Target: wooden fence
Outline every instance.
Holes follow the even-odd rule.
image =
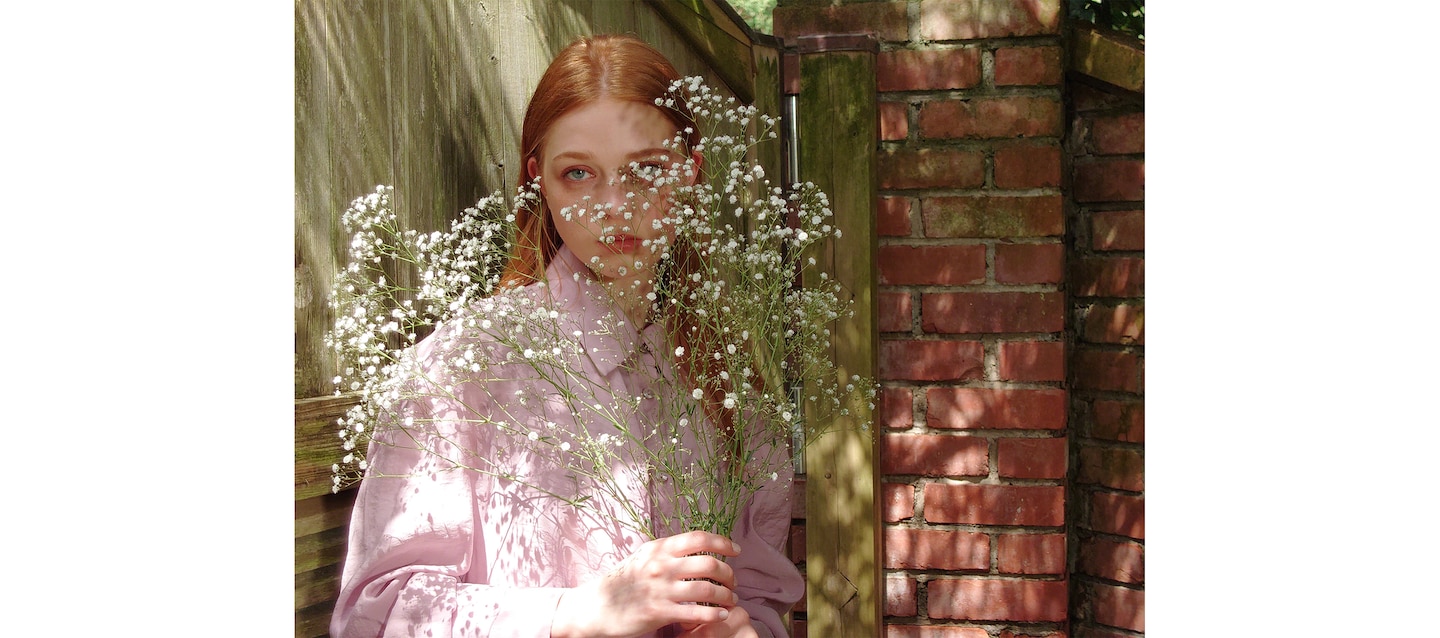
[[[353,492],[330,493],[329,465],[342,455],[333,424],[354,399],[333,394],[334,365],[321,339],[332,318],[326,306],[330,282],[345,257],[346,241],[338,218],[349,202],[383,184],[395,186],[395,210],[402,226],[426,232],[444,227],[452,216],[492,191],[513,192],[518,166],[518,142],[525,103],[549,60],[576,36],[628,31],[657,47],[686,75],[704,76],[710,84],[770,114],[782,112],[781,46],[774,38],[753,33],[726,4],[712,0],[566,0],[432,0],[400,3],[381,0],[297,0],[295,55],[295,522],[296,636],[324,636],[335,598]],[[874,501],[873,442],[847,441],[817,458],[838,475],[859,478],[846,487],[819,480],[807,486],[808,511],[840,522],[812,530],[810,543],[830,553],[826,569],[857,585],[841,602],[815,585],[818,571],[811,569],[810,626],[850,629],[823,635],[871,635],[879,625],[879,578]],[[870,112],[870,122],[851,122],[846,144],[831,149],[828,128],[816,127],[816,144],[801,152],[799,167],[826,165],[829,153],[861,154],[859,162],[813,182],[852,185],[834,207],[847,220],[845,244],[833,247],[833,254],[848,255],[855,266],[858,325],[836,325],[836,334],[847,335],[836,356],[855,372],[874,369],[873,230],[874,179],[843,172],[874,167],[873,85],[867,103],[850,114]],[[781,175],[786,158],[778,144],[759,158],[772,175]],[[832,74],[812,88],[846,80]]]

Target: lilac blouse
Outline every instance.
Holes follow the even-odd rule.
[[[593,441],[615,425],[560,402],[528,365],[503,365],[484,374],[484,385],[461,381],[449,397],[408,400],[400,411],[418,426],[378,437],[369,450],[370,467],[354,506],[340,594],[330,626],[334,636],[500,636],[549,637],[553,612],[563,591],[605,574],[637,549],[646,538],[623,523],[628,516],[647,519],[666,503],[658,478],[645,474],[640,454],[616,453],[613,470],[617,486],[611,494],[592,495],[582,480],[552,464],[503,424],[523,421],[529,429],[549,428],[560,439],[583,428]],[[571,365],[590,379],[604,379],[604,384],[586,384],[585,404],[637,406],[620,414],[636,434],[658,422],[651,374],[669,374],[669,357],[656,356],[665,343],[657,323],[640,330],[612,316],[605,304],[593,301],[601,286],[568,248],[562,247],[546,272],[546,281],[507,294],[558,310],[575,358]],[[740,556],[728,559],[736,574],[737,592],[760,636],[788,636],[783,617],[803,594],[803,578],[782,550],[790,527],[789,483],[782,480],[757,492],[744,509],[731,537],[741,546]],[[417,362],[441,386],[463,349],[480,350],[496,362],[516,355],[489,334],[452,323],[440,327],[415,349]],[[476,304],[477,322],[507,305],[503,295]],[[581,508],[554,496],[593,495]],[[530,477],[525,481],[506,480],[510,475]],[[455,463],[484,471],[455,469]],[[410,436],[424,439],[418,447]]]

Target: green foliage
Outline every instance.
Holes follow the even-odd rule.
[[[758,32],[769,34],[773,33],[773,13],[777,0],[729,0],[729,3],[751,28]]]
[[[1140,39],[1144,40],[1144,23],[1145,19],[1144,0],[1069,0],[1069,12],[1072,17],[1101,27],[1135,35]]]

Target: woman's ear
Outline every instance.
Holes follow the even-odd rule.
[[[533,155],[527,158],[525,165],[525,182],[527,183],[534,180],[532,179],[539,175],[539,165],[537,160]]]

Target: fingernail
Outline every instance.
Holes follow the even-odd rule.
[[[728,610],[722,609],[719,612],[719,616],[720,620],[724,620],[728,618],[729,614]]]
[[[739,544],[732,540],[732,544],[733,550],[737,553],[741,552],[741,547]]]

